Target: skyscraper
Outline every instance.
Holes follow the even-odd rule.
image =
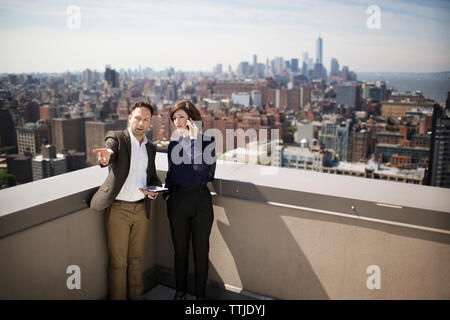
[[[84,152],[77,152],[73,150],[67,151],[69,150],[63,150],[63,154],[66,160],[67,173],[68,172],[79,170],[82,169],[86,167],[86,153]],[[92,149],[90,153],[94,153],[92,151]]]
[[[112,88],[118,88],[119,86],[119,75],[113,68],[112,70],[110,65],[106,65],[104,76],[105,82]]]
[[[127,128],[127,119],[119,120],[116,116],[111,119],[104,122],[100,122],[88,121],[85,123],[86,141],[86,152],[87,160],[91,165],[95,165],[97,162],[97,155],[92,152],[93,149],[103,147],[105,137],[107,132],[111,130],[123,130]]]
[[[27,123],[23,126],[16,127],[16,133],[18,145],[18,153],[23,156],[27,150],[34,155],[41,153],[40,147],[43,140],[51,141],[51,127],[49,123],[44,121],[34,123]]]
[[[352,107],[355,111],[359,111],[360,109],[360,88],[359,86],[351,85],[338,85],[336,89],[336,103],[339,104]]]
[[[83,84],[83,88],[87,89],[91,89],[93,82],[94,82],[93,75],[92,71],[89,69],[87,69],[83,71],[82,76]]]
[[[218,74],[222,74],[222,64],[217,64],[213,69],[213,73]]]
[[[338,126],[337,125],[335,117],[334,119],[323,121],[322,125],[323,123],[322,129],[319,135],[319,139],[321,146],[322,144],[325,149],[331,149],[335,151],[337,150],[337,130]]]
[[[313,59],[311,58],[309,58],[309,56],[308,52],[304,52],[303,55],[303,64],[306,64],[307,69],[312,69],[313,67]],[[302,71],[305,72],[305,70]]]
[[[336,128],[336,150],[335,150],[339,160],[342,161],[346,161],[347,159],[347,152],[349,136],[349,126],[347,125],[345,126],[341,126]]]
[[[31,156],[27,155],[12,154],[7,156],[7,168],[8,172],[12,174],[16,177],[16,181],[21,184],[33,181],[32,173]]]
[[[295,58],[292,58],[291,60],[290,67],[292,72],[299,72],[299,65],[298,67],[299,60]]]
[[[316,41],[316,63],[321,64],[322,64],[322,39],[319,35],[319,37]]]
[[[249,63],[245,61],[241,62],[240,62],[238,66],[237,73],[240,77],[245,77],[247,74],[249,66]]]
[[[56,148],[57,152],[61,153],[63,149],[72,150],[83,152],[86,150],[85,125],[85,118],[71,118],[70,114],[66,113],[63,118],[54,118],[52,121],[52,131],[53,141]]]
[[[259,71],[257,59],[257,55],[255,53],[253,56],[253,77],[254,79],[258,79],[259,77]]]
[[[339,64],[337,60],[338,59],[332,58],[331,61],[330,73],[330,77],[334,76],[338,76],[339,74]]]
[[[327,78],[327,74],[326,70],[322,64],[320,63],[315,63],[314,66],[312,73],[312,74],[313,79],[325,79]]]
[[[308,67],[306,62],[303,62],[302,65],[302,75],[306,76],[307,75]]]
[[[372,132],[365,129],[353,131],[349,134],[348,140],[347,155],[347,161],[352,162],[366,161],[370,151],[370,143],[372,135]]]
[[[432,131],[430,154],[428,179],[427,183],[428,185],[441,187],[450,188],[450,111],[443,108],[436,103],[433,108]]]
[[[262,106],[262,95],[260,91],[256,90],[252,90],[251,93],[251,104],[256,107],[259,108],[263,107]]]
[[[307,87],[301,87],[300,90],[300,107],[303,108],[311,102],[311,89]]]
[[[7,146],[16,146],[17,144],[16,133],[14,129],[14,123],[13,119],[9,110],[5,108],[1,108],[0,111],[0,147]]]
[[[35,157],[32,161],[32,167],[33,181],[54,176],[57,175],[62,174],[67,172],[67,168],[66,159],[63,154],[57,154],[55,146],[49,145],[41,145],[42,154]]]
[[[283,57],[275,57],[273,61],[273,67],[276,73],[278,73],[285,69],[285,65]]]

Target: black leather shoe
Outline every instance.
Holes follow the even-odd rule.
[[[174,296],[173,300],[186,300],[185,293],[183,292],[176,292]]]

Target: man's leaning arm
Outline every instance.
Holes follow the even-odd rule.
[[[110,156],[109,161],[107,165],[104,165],[98,161],[98,163],[102,168],[107,166],[111,163],[114,162],[116,155],[118,152],[118,139],[115,132],[113,131],[108,131],[106,134],[105,139],[105,143],[104,148],[109,149],[110,149],[114,152]]]

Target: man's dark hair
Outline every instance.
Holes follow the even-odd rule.
[[[140,102],[136,102],[131,106],[130,113],[131,113],[137,108],[146,108],[150,110],[151,114],[152,117],[154,112],[155,107],[152,103],[143,101],[138,101]]]

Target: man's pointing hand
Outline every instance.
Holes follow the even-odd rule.
[[[94,153],[97,153],[98,157],[98,161],[103,165],[105,166],[108,165],[110,156],[114,153],[111,149],[107,148],[98,148],[93,150]]]

